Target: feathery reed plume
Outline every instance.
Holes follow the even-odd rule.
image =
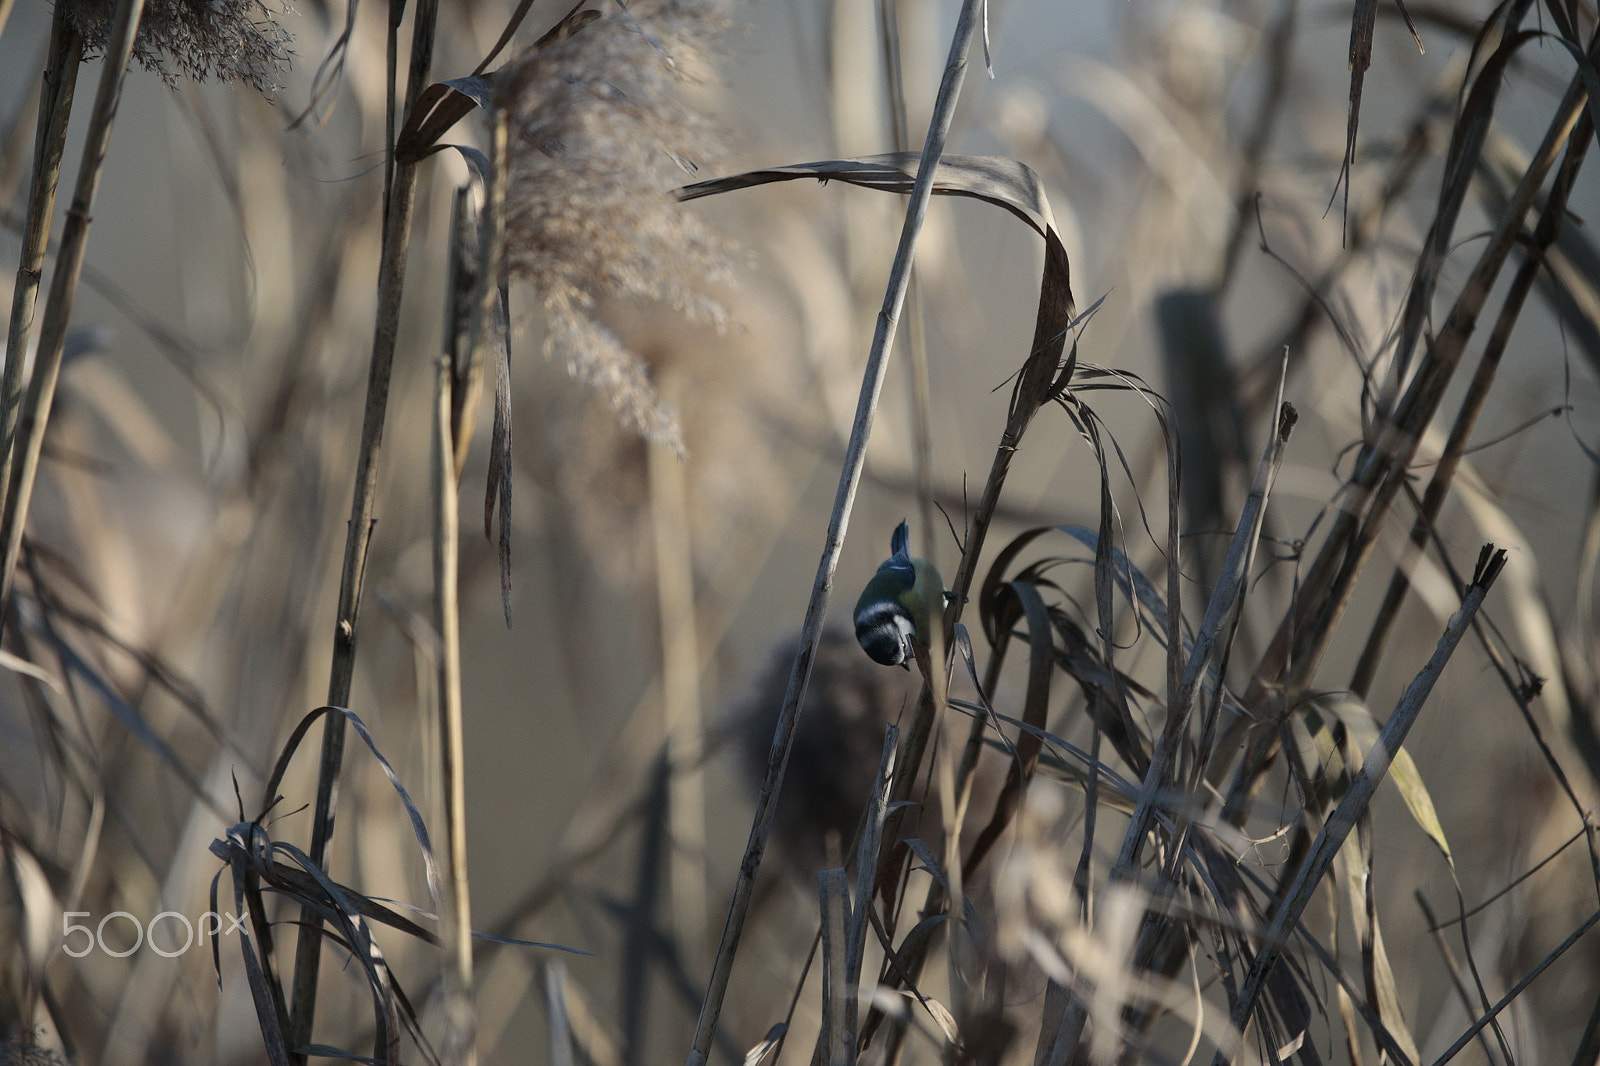
[[[718,4],[704,0],[649,0],[590,20],[562,39],[544,43],[510,62],[498,79],[498,104],[512,114],[506,225],[508,273],[531,284],[546,331],[546,355],[563,360],[570,374],[604,394],[624,423],[649,437],[682,447],[676,418],[662,402],[641,360],[592,314],[598,300],[613,296],[662,302],[696,317],[720,322],[724,311],[702,286],[729,273],[719,242],[671,193],[713,148],[706,122],[685,102],[683,88],[704,68],[704,46],[724,24]]]
[[[276,0],[149,0],[144,10],[132,54],[146,68],[173,86],[181,76],[203,82],[208,77],[247,85],[270,97],[279,87],[274,77],[289,63],[294,37],[277,22],[289,8]],[[57,0],[69,22],[82,34],[86,53],[95,54],[104,50],[117,7],[113,0]]]

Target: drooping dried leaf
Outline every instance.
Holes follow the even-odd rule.
[[[1330,797],[1336,801],[1378,737],[1379,727],[1366,704],[1349,693],[1321,695],[1308,703],[1299,717],[1313,733],[1328,765],[1335,775],[1327,781]],[[1439,848],[1445,859],[1453,864],[1452,852],[1428,790],[1408,752],[1403,746],[1394,753],[1389,773],[1415,823]]]
[[[1407,1055],[1407,1061],[1418,1062],[1420,1057],[1403,1014],[1392,966],[1384,946],[1377,905],[1372,849],[1373,830],[1369,811],[1358,823],[1355,840],[1341,851],[1337,860],[1350,902],[1350,916],[1357,935],[1366,986],[1367,1005],[1382,1024],[1388,1036]],[[1352,749],[1348,754],[1358,759],[1359,755]]]
[[[1049,613],[1038,589],[1028,581],[1011,581],[1005,585],[1017,599],[1022,617],[1026,619],[1029,644],[1028,677],[1024,700],[1023,721],[1034,729],[1044,730],[1055,660]],[[1032,775],[1038,760],[1042,744],[1036,733],[1024,730],[1015,741],[1015,757],[1008,769],[1007,777],[988,821],[973,844],[964,863],[963,878],[969,881],[1000,835],[1008,828],[1019,805],[1022,793]]]
[[[432,84],[423,89],[396,139],[395,160],[402,164],[414,163],[446,146],[439,143],[439,139],[462,118],[476,108],[489,108],[494,94],[493,74],[480,76],[473,75]]]
[[[1047,199],[1036,174],[1023,163],[1004,157],[945,156],[940,159],[934,178],[933,194],[971,197],[997,205],[1021,219],[1045,239],[1045,253],[1035,331],[1029,355],[1017,377],[1013,392],[1007,430],[1009,437],[1019,438],[1035,411],[1063,388],[1071,366],[1064,371],[1060,360],[1076,312],[1070,285],[1070,265]],[[679,190],[680,198],[689,199],[799,178],[842,181],[866,188],[908,194],[913,187],[920,156],[914,153],[892,153],[852,159],[830,160],[750,171],[733,176],[697,183]]]

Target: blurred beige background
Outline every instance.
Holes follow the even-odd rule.
[[[109,651],[102,660],[230,819],[236,774],[249,809],[290,726],[322,701],[374,306],[382,152],[382,10],[364,4],[342,77],[315,119],[289,129],[343,15],[311,1],[283,19],[298,43],[274,102],[239,88],[128,77],[73,321],[99,344],[67,365],[32,532],[69,560],[118,637],[171,663],[231,739],[226,750],[169,694],[139,685],[133,659]],[[682,414],[689,452],[681,462],[618,430],[605,404],[540,354],[541,326],[512,288],[516,472],[511,630],[502,623],[493,548],[479,535],[487,416],[462,483],[462,593],[472,907],[476,927],[592,952],[562,959],[573,998],[609,1028],[628,999],[625,911],[641,876],[637,816],[602,848],[606,830],[645,789],[661,737],[662,560],[692,576],[692,613],[669,613],[665,633],[696,633],[698,710],[712,739],[804,612],[903,201],[807,180],[692,203],[739,250],[725,334],[647,307],[606,309]],[[1212,282],[1233,221],[1240,148],[1263,88],[1260,35],[1278,8],[1175,0],[1073,4],[1015,0],[990,7],[991,76],[975,50],[949,152],[1014,156],[1039,172],[1070,254],[1079,308],[1104,297],[1079,354],[1166,388],[1152,303],[1167,288]],[[936,202],[918,261],[920,298],[901,333],[832,601],[841,618],[904,516],[924,542],[914,491],[905,341],[917,316],[931,373],[934,484],[959,529],[963,488],[977,499],[1032,326],[1041,251],[1031,231],[984,204]],[[1564,638],[1595,594],[1576,583],[1596,472],[1579,447],[1600,441],[1596,369],[1537,295],[1522,318],[1478,439],[1491,441],[1555,407],[1572,407],[1470,457],[1493,510],[1448,506],[1446,543],[1465,566],[1485,539],[1512,548],[1512,574],[1490,610],[1512,644],[1537,661],[1540,637]],[[447,151],[423,167],[352,708],[430,812],[429,555],[426,472],[432,361],[439,350],[449,198],[467,169]],[[747,0],[717,50],[717,72],[694,94],[723,134],[725,154],[693,177],[889,150],[875,4]],[[1469,905],[1530,867],[1568,833],[1526,731],[1475,647],[1464,645],[1409,743],[1453,840]],[[1261,175],[1261,216],[1273,251],[1310,279],[1338,254],[1342,218],[1334,195],[1345,120],[1347,10],[1302,5],[1282,108]],[[129,909],[199,911],[216,864],[204,849],[227,826],[111,720],[96,724],[110,804],[90,891]],[[206,959],[57,959],[51,967],[119,1023],[82,1061],[233,1061],[261,1056],[235,956],[217,993]],[[681,1057],[748,825],[752,791],[726,747],[706,761],[698,838],[676,840],[671,912],[656,914],[682,955],[650,957],[649,1062]],[[1360,421],[1355,364],[1325,327],[1296,352],[1287,397],[1303,414],[1272,506],[1271,535],[1300,538],[1348,468]],[[1435,22],[1422,25],[1427,54],[1385,13],[1367,86],[1352,205],[1371,198],[1388,150],[1468,43]],[[353,745],[334,872],[370,892],[421,906],[427,900],[412,838],[389,786]],[[1028,523],[1096,524],[1098,472],[1067,419],[1047,410],[1018,459],[991,551]],[[1367,357],[1394,322],[1440,172],[1437,152],[1333,302]],[[543,1061],[545,952],[495,947],[481,952],[485,1063]],[[48,4],[19,4],[0,38],[0,116],[10,137],[0,178],[12,223],[25,196],[34,84],[48,29]],[[1304,296],[1300,281],[1259,251],[1252,222],[1222,319],[1236,366],[1271,355]],[[1393,943],[1419,935],[1413,888],[1450,900],[1450,873],[1389,793],[1378,808]],[[54,811],[63,851],[84,828],[82,807],[38,759],[36,732],[15,695],[0,700],[0,771],[10,803]],[[1479,949],[1510,973],[1538,958],[1587,911],[1566,909],[1583,862],[1564,856],[1558,891],[1529,887]],[[1448,584],[1435,569],[1421,575],[1371,700],[1380,717],[1421,663],[1454,602]],[[1529,48],[1501,107],[1494,143],[1528,152],[1571,68],[1566,55]],[[913,147],[920,139],[947,46],[954,4],[900,4]],[[1571,960],[1514,1021],[1529,1062],[1588,1012],[1594,982]],[[1156,423],[1141,400],[1095,400],[1140,483],[1152,530],[1164,524]],[[446,4],[434,77],[465,75],[497,37],[508,3]],[[786,964],[751,963],[724,1026],[740,1052],[787,1008]],[[1465,1022],[1440,983],[1403,976],[1419,1037],[1442,1049]],[[1323,671],[1328,689],[1345,685],[1388,567],[1376,568]],[[305,745],[271,832],[304,842],[315,744]],[[1157,562],[1126,475],[1116,477],[1121,536],[1141,566]],[[1287,565],[1264,583],[1245,638],[1259,649],[1288,595]],[[366,1003],[326,988],[319,1030],[361,1032]],[[804,925],[809,888],[781,888],[759,919]],[[662,557],[651,520],[665,506],[682,510],[689,541]],[[430,973],[426,955],[395,937],[394,956],[418,996]],[[1471,199],[1456,232],[1467,259],[1486,217]],[[1600,217],[1600,183],[1579,179],[1575,220]],[[957,549],[942,524],[928,555],[952,571]],[[540,885],[552,892],[513,929],[499,926]],[[565,10],[536,3],[522,37],[539,33]],[[1544,598],[1559,629],[1540,633],[1526,604]],[[1061,575],[1090,604],[1088,565]],[[483,144],[475,115],[446,139]],[[62,188],[69,188],[83,133],[75,127]],[[1424,940],[1399,965],[1432,967]],[[1264,420],[1253,409],[1246,448],[1258,449]],[[82,71],[81,100],[100,76],[97,62]],[[1129,655],[1159,673],[1158,654]]]

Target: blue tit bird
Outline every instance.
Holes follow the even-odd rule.
[[[936,568],[925,560],[910,556],[908,524],[903,520],[894,531],[891,540],[892,553],[869,581],[857,601],[854,616],[857,639],[872,660],[885,665],[900,665],[909,670],[909,660],[914,657],[912,640],[925,648],[930,645],[931,626],[941,625],[945,595],[942,580]]]

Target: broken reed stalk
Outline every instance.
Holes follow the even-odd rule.
[[[1443,670],[1505,564],[1506,552],[1486,544],[1481,551],[1476,570],[1457,611],[1452,615],[1430,659],[1406,689],[1328,821],[1324,824],[1287,893],[1280,902],[1232,1007],[1231,1022],[1243,1034],[1271,970],[1282,953],[1321,880],[1377,790]],[[1212,1066],[1223,1066],[1231,1060],[1226,1049],[1219,1049]]]
[[[72,200],[66,212],[59,251],[43,316],[35,362],[25,401],[17,415],[9,458],[10,467],[0,519],[0,606],[11,603],[17,560],[64,353],[64,346],[79,276],[83,267],[94,201],[122,91],[123,80],[134,45],[145,0],[122,0],[107,43]],[[21,366],[11,369],[10,357],[23,358],[25,346],[8,350],[7,382],[15,375],[20,385]],[[42,172],[51,146],[41,130],[36,169]],[[59,121],[64,138],[67,114],[45,119],[46,125]],[[63,82],[64,106],[70,106],[71,93]],[[0,609],[0,634],[10,612]],[[41,110],[52,93],[41,93]],[[37,239],[47,241],[47,223]],[[70,54],[57,53],[55,58],[71,60]],[[64,46],[69,42],[53,36],[52,41]]]
[[[805,696],[852,505],[864,465],[865,453],[887,369],[889,353],[905,298],[912,260],[933,187],[933,181],[965,76],[968,49],[984,0],[963,0],[929,127],[863,377],[860,394],[821,557],[804,621],[800,642],[757,802],[755,814],[687,1062],[691,1066],[704,1066],[730,980],[734,960],[753,893],[754,882],[767,842],[798,715]],[[908,754],[901,766],[915,767]]]
[[[8,498],[14,459],[14,444],[21,400],[22,379],[48,243],[67,132],[82,55],[82,36],[65,12],[65,5],[58,4],[53,18],[49,54],[40,98],[33,171],[9,323],[3,380],[0,384],[0,502]]]
[[[445,1033],[441,1050],[442,1062],[472,1066],[476,1063],[472,946],[466,840],[464,727],[462,710],[459,597],[459,500],[452,413],[452,368],[447,356],[437,359],[434,438],[432,447],[434,616],[441,767],[441,794],[445,808],[447,877],[443,879],[439,933],[448,961],[445,971]]]
[[[395,161],[392,185],[386,190],[378,289],[378,306],[337,609],[327,704],[346,709],[349,704],[353,679],[358,615],[374,516],[377,473],[399,326],[399,317],[412,220],[418,164]],[[321,915],[308,905],[301,910],[291,998],[291,1050],[311,1044],[322,940]],[[344,715],[330,714],[324,720],[309,857],[312,864],[325,869],[344,749],[346,724]],[[411,62],[408,75],[406,115],[429,78],[439,0],[420,0],[414,9]],[[294,1052],[295,1066],[305,1066],[306,1055]],[[393,155],[391,126],[389,154]]]

